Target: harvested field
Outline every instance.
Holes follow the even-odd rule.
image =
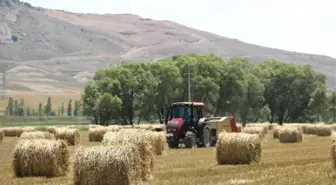
[[[215,148],[177,149],[166,149],[165,155],[155,156],[155,163],[153,173],[153,179],[145,184],[152,185],[173,185],[177,184],[186,185],[202,185],[206,184],[213,185],[217,185],[221,184],[230,185],[237,184],[260,185],[264,184],[281,185],[293,184],[298,185],[314,185],[335,184],[332,177],[336,170],[332,166],[332,160],[330,155],[331,141],[330,137],[321,137],[314,135],[305,135],[305,142],[299,143],[286,144],[280,143],[278,139],[273,139],[272,132],[269,132],[261,142],[262,150],[262,155],[259,163],[253,163],[249,165],[217,165]],[[55,178],[46,179],[37,177],[25,178],[17,178],[13,177],[13,169],[11,165],[14,149],[18,141],[18,137],[5,137],[1,145],[0,154],[0,180],[3,184],[22,185],[74,185],[73,172],[68,173],[68,175]],[[80,131],[80,145],[86,147],[101,145],[101,143],[89,142],[88,131]],[[76,148],[75,146],[69,146],[71,158],[74,159]],[[69,170],[73,171],[72,166]]]

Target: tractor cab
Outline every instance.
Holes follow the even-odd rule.
[[[197,125],[197,124],[199,120],[200,119],[204,117],[203,112],[204,103],[196,102],[177,102],[172,104],[169,108],[167,106],[166,109],[166,113],[164,117],[164,122],[167,126],[168,121],[174,120],[183,118],[182,119],[183,121],[186,126],[192,126]],[[164,115],[164,109],[162,109],[160,114]]]

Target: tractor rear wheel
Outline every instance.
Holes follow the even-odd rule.
[[[187,131],[185,136],[184,143],[186,148],[196,148],[197,146],[196,139],[196,135],[195,133],[191,131]]]
[[[207,127],[205,127],[202,134],[200,140],[201,138],[201,141],[200,146],[202,147],[209,148],[211,145],[211,133],[209,128]]]

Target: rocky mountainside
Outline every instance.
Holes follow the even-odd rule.
[[[169,21],[160,21],[142,18],[136,15],[126,14],[79,14],[58,10],[52,10],[35,7],[17,0],[0,0],[0,68],[7,68],[7,75],[9,80],[23,83],[27,81],[37,83],[84,83],[92,77],[93,72],[102,67],[110,67],[123,61],[154,60],[184,53],[198,53],[202,54],[213,53],[227,59],[231,57],[247,57],[254,61],[262,61],[266,59],[275,59],[283,61],[292,61],[298,64],[311,64],[316,71],[320,71],[328,76],[328,89],[336,87],[336,59],[324,56],[292,52],[258,46],[237,40],[194,29]]]

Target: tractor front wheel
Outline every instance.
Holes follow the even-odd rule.
[[[196,139],[196,135],[195,133],[191,131],[187,131],[186,135],[185,136],[184,143],[186,148],[196,148],[197,146]]]

